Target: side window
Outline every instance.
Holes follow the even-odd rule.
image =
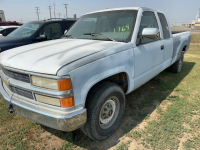
[[[168,24],[164,15],[165,14],[159,13],[158,14],[162,27],[163,31],[164,39],[170,38],[170,34]]]
[[[1,33],[4,37],[5,31],[6,30],[2,30],[1,32],[0,30],[0,35]]]
[[[57,39],[61,38],[62,34],[61,32],[60,23],[52,23],[50,24],[49,24],[44,27],[43,28],[39,33],[39,37],[40,35],[44,35],[47,36],[47,40]]]
[[[143,16],[142,16],[139,30],[138,37],[139,38],[141,39],[140,44],[143,44],[156,41],[159,39],[151,39],[143,37],[141,37],[143,29],[146,28],[159,28],[158,25],[157,20],[155,16],[154,12],[146,11],[147,12],[143,12]]]
[[[10,29],[6,29],[6,31],[5,36],[6,36],[16,29],[17,28],[8,28]]]

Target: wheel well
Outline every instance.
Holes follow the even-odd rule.
[[[105,82],[111,82],[116,84],[121,87],[125,94],[127,92],[128,88],[128,78],[126,73],[124,72],[120,73],[119,73],[106,78],[100,81],[94,85],[92,87],[87,94],[86,101],[87,103],[87,99],[88,95],[93,88],[100,83]]]
[[[126,73],[122,72],[123,73],[119,73],[111,76],[99,82],[111,82],[116,84],[121,87],[125,94],[127,92],[128,88],[128,78]]]
[[[186,44],[183,48],[182,52],[185,53],[185,51],[187,47],[187,46]]]

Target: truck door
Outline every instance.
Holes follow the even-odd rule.
[[[141,37],[143,29],[146,28],[156,28],[160,29],[154,12],[150,11],[144,11],[142,15],[141,21],[138,34],[138,39],[140,39],[140,41],[139,45],[135,48],[134,47],[135,59],[135,85],[134,87],[136,88],[143,84],[154,77],[155,76],[159,73],[161,72],[163,61],[163,53],[164,55],[163,48],[163,40],[162,42],[161,38],[155,39],[151,39],[143,37]]]
[[[168,23],[164,14],[160,13],[158,13],[158,15],[162,28],[163,35],[162,39],[164,44],[164,60],[162,70],[166,69],[170,64],[172,59],[173,49],[173,40],[174,39],[170,38],[171,33],[170,35],[170,26],[169,28]]]

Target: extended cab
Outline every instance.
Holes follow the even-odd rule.
[[[69,19],[53,20],[52,19],[40,21],[35,21],[29,22],[23,25],[5,37],[0,37],[0,52],[2,52],[10,49],[13,48],[25,45],[41,42],[49,40],[53,40],[61,38],[66,30],[68,30],[76,21],[76,19],[72,18],[67,18]]]
[[[0,83],[0,91],[3,97],[3,101],[9,110],[38,123],[56,129],[64,131],[72,131],[81,128],[82,131],[91,138],[97,140],[102,140],[110,136],[117,128],[123,116],[125,105],[125,95],[133,91],[154,77],[171,65],[171,71],[177,73],[181,71],[183,64],[184,55],[189,48],[191,39],[190,32],[184,32],[172,35],[169,23],[163,12],[147,8],[139,8],[131,7],[129,8],[110,9],[90,13],[83,15],[72,27],[62,39],[20,47],[1,53],[0,58],[1,69],[0,74],[1,78]]]

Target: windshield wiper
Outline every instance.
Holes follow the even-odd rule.
[[[70,37],[74,39],[77,39],[75,38],[71,35],[65,35],[62,37]]]
[[[111,41],[117,41],[113,39],[112,39],[105,35],[98,33],[85,33],[82,35],[87,35],[96,36],[100,36],[98,35],[104,36]]]

